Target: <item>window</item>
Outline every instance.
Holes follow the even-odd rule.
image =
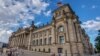
[[[46,37],[44,40],[44,45],[46,45]]]
[[[36,48],[35,51],[37,51]]]
[[[38,40],[36,40],[36,45],[38,45]]]
[[[49,29],[49,35],[51,35],[51,29]]]
[[[50,47],[48,50],[49,54],[51,51]]]
[[[62,48],[58,48],[58,53],[62,53],[63,51],[63,49]]]
[[[42,45],[42,39],[40,39],[40,45]]]
[[[45,52],[45,49],[43,49],[43,52]]]
[[[45,32],[47,31],[44,31],[44,35],[45,37],[47,33]]]
[[[58,29],[59,32],[63,32],[64,31],[64,27],[62,26],[61,25]]]
[[[53,38],[49,37],[48,40],[48,44],[51,44],[51,39]]]
[[[40,37],[42,37],[42,32],[40,32]]]
[[[60,44],[64,43],[64,36],[60,36],[59,38],[59,42]]]
[[[39,51],[40,53],[40,48]]]
[[[35,38],[35,35],[33,35],[33,38]]]
[[[35,40],[33,40],[33,45],[35,45]]]

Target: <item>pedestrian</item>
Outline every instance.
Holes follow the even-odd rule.
[[[17,50],[15,53],[15,56],[19,56],[19,54]]]
[[[51,55],[51,56],[55,56],[55,53],[54,53],[52,54]]]
[[[61,56],[61,53],[58,53],[58,56]]]
[[[7,54],[7,56],[12,56],[12,52],[10,51],[8,51]]]

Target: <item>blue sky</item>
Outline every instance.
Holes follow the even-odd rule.
[[[72,8],[79,17],[79,20],[83,23],[81,24],[84,29],[85,27],[86,32],[90,37],[91,44],[92,42],[94,46],[94,40],[98,33],[97,32],[98,29],[100,29],[100,10],[99,12],[100,8],[100,0],[0,0],[0,41],[3,42],[8,42],[8,39],[12,32],[17,30],[19,27],[23,27],[24,28],[29,27],[31,23],[34,19],[35,23],[35,25],[39,26],[40,25],[48,23],[46,22],[51,22],[52,16],[52,11],[57,8],[57,2],[61,1],[64,4],[68,3],[69,4],[70,4]]]

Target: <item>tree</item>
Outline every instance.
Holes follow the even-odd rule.
[[[95,42],[95,46],[96,48],[98,53],[100,53],[100,30],[98,30],[98,35],[95,40],[96,44]]]

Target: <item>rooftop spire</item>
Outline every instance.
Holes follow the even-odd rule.
[[[59,7],[63,5],[62,2],[58,2],[57,5]]]
[[[32,21],[31,25],[33,28],[34,24],[34,21]]]
[[[32,25],[34,25],[34,21],[32,21]]]

